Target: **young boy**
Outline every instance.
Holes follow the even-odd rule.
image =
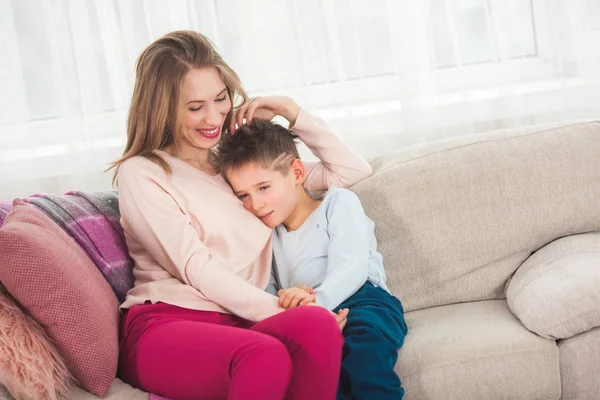
[[[219,169],[245,207],[274,230],[273,241],[274,259],[271,282],[266,290],[279,297],[280,306],[286,308],[315,303],[334,312],[349,309],[343,333],[345,339],[338,399],[395,400],[402,398],[404,391],[394,369],[399,349],[403,343],[407,330],[400,301],[391,294],[386,286],[382,258],[376,247],[373,222],[365,215],[358,197],[349,190],[331,187],[322,200],[315,200],[306,193],[303,184],[307,176],[307,171],[297,152],[294,134],[283,127],[264,120],[254,120],[248,125],[244,125],[232,136],[225,136],[220,144],[217,162]]]

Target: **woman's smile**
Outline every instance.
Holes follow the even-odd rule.
[[[214,127],[216,128],[206,129],[196,129],[196,130],[199,134],[205,138],[210,139],[212,139],[216,137],[220,134],[220,127]]]

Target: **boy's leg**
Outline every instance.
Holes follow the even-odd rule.
[[[337,391],[336,400],[356,400],[352,395],[350,388],[350,378],[346,370],[344,369],[342,363],[342,367],[340,373],[340,377]],[[344,360],[348,353],[348,347],[346,343],[344,343],[342,354],[342,360]]]
[[[303,400],[307,399],[316,400],[328,400],[334,398],[338,386],[343,338],[335,319],[328,310],[317,306],[303,306],[290,309],[255,324],[251,329],[274,337],[284,344],[290,354],[293,372],[285,400]]]
[[[349,313],[347,323],[343,332],[345,340],[342,359],[342,368],[340,384],[338,394],[338,400],[347,399],[367,400],[372,399],[384,400],[391,399],[397,400],[402,398],[404,390],[401,386],[401,382],[394,370],[398,355],[398,350],[403,344],[407,329],[400,301],[382,289],[368,283],[336,309],[349,308]]]

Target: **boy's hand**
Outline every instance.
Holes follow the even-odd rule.
[[[316,295],[314,290],[305,286],[299,287],[294,287],[286,289],[282,289],[278,291],[279,301],[278,300],[279,307],[286,309],[308,304],[316,302]]]
[[[333,312],[332,313],[336,319],[341,332],[343,330],[347,322],[347,318],[349,311],[349,309],[345,308],[346,309],[339,310],[337,314]]]
[[[337,314],[335,312],[331,311],[330,312],[334,317],[336,320],[341,331],[343,330],[347,322],[347,317],[349,313],[349,308],[344,308],[346,309],[339,310]],[[314,303],[309,303],[306,305],[313,306],[318,306],[317,304],[313,302]]]

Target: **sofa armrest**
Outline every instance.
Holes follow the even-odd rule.
[[[600,232],[563,237],[550,243],[536,252],[521,265],[507,285],[506,295],[509,308],[514,314],[529,330],[549,339],[565,339],[599,326],[600,320]]]

